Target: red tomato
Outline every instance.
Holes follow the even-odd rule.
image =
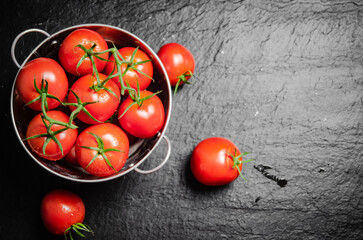
[[[199,143],[195,148],[192,154],[190,164],[192,173],[199,182],[205,185],[212,186],[219,186],[227,184],[233,181],[241,174],[238,172],[242,170],[242,155],[248,154],[246,153],[241,154],[238,148],[229,140],[224,138],[218,137],[212,137],[204,140]],[[247,162],[252,160],[246,160]]]
[[[90,124],[95,124],[106,121],[108,119],[114,114],[117,109],[119,105],[120,94],[120,90],[117,85],[113,81],[109,80],[105,85],[105,89],[100,90],[96,91],[91,89],[91,87],[97,84],[97,79],[91,73],[80,78],[73,84],[71,88],[80,99],[83,103],[88,102],[97,102],[95,103],[89,104],[85,107],[89,112],[92,116],[100,122],[95,121],[88,116],[83,110],[78,114],[77,118],[83,122]],[[76,96],[70,91],[68,98],[68,103],[77,103]],[[99,75],[101,83],[105,80],[107,76],[100,73]],[[70,105],[70,109],[73,111],[76,107]]]
[[[64,157],[70,150],[74,144],[77,138],[78,133],[77,129],[68,129],[55,135],[61,145],[63,149],[63,155],[61,150],[56,142],[52,140],[46,145],[45,154],[43,152],[43,146],[48,136],[39,137],[26,140],[34,153],[43,158],[54,161],[58,160]],[[47,133],[47,129],[42,120],[41,116],[44,113],[40,113],[33,118],[30,122],[27,128],[26,137],[27,138],[40,134]],[[68,123],[70,118],[64,113],[56,110],[46,112],[50,118],[61,122]],[[66,127],[56,124],[55,124],[50,128],[52,132],[55,132]],[[49,122],[50,121],[45,120],[48,126]]]
[[[108,176],[117,172],[123,167],[128,157],[129,147],[129,142],[125,133],[117,126],[111,123],[104,123],[91,126],[82,131],[77,139],[76,146],[76,154],[79,165],[91,174],[99,177]],[[89,147],[94,148],[99,148],[100,150],[89,149]],[[101,152],[103,152],[107,159],[106,160]],[[101,140],[97,139],[98,136]]]
[[[142,50],[138,49],[135,54],[133,61],[129,65],[130,67],[122,78],[125,86],[127,86],[126,82],[128,82],[132,88],[137,89],[137,80],[139,85],[140,90],[144,90],[150,85],[153,75],[153,66],[151,61],[141,64],[131,65],[140,62],[145,61],[150,59]],[[132,55],[136,48],[130,47],[125,47],[118,50],[121,55],[126,61],[130,61]],[[105,68],[105,72],[108,76],[114,70],[113,74],[118,73],[115,62],[108,62]],[[128,64],[121,64],[121,71],[123,74],[128,66]],[[121,86],[118,77],[114,77],[113,80],[117,83],[120,88]],[[109,60],[114,61],[114,57],[112,55]],[[137,70],[133,69],[132,67],[136,68]],[[140,73],[139,71],[143,72],[144,74]],[[146,74],[147,76],[143,75]]]
[[[134,103],[134,102],[130,96],[121,103],[118,114],[120,124],[122,128],[130,134],[136,137],[141,138],[149,138],[153,136],[159,132],[162,128],[164,124],[165,118],[165,114],[163,105],[161,101],[157,95],[154,95],[153,97],[144,101],[140,108],[137,103],[130,107],[125,114],[121,118],[121,116],[130,105]],[[140,98],[144,98],[154,93],[145,90],[140,92]]]
[[[34,87],[34,77],[36,80],[36,85],[38,89],[41,89],[42,77],[48,82],[48,93],[56,97],[62,102],[65,97],[68,90],[68,80],[66,74],[63,69],[55,60],[48,58],[37,58],[27,63],[20,71],[17,77],[16,84],[16,88],[23,102],[27,103],[39,97],[40,95]],[[59,106],[60,102],[54,99],[47,98],[48,109],[53,109]],[[41,102],[39,100],[35,102],[28,105],[32,110],[41,111]]]
[[[93,73],[93,68],[92,63],[89,57],[85,58],[81,65],[77,69],[77,65],[81,59],[85,55],[85,51],[81,48],[75,46],[79,45],[83,45],[86,49],[90,49],[95,43],[96,45],[93,50],[93,52],[101,52],[107,50],[108,46],[106,42],[102,36],[98,33],[92,30],[86,29],[78,29],[69,34],[64,40],[61,45],[58,54],[60,62],[64,69],[68,72],[72,74],[77,76],[81,76],[86,74]],[[104,68],[107,62],[94,57],[95,64],[98,71],[101,72]],[[102,59],[108,59],[109,54],[107,52],[99,55]]]
[[[177,43],[169,43],[162,46],[159,50],[157,54],[164,66],[168,75],[171,86],[181,85],[192,76],[189,76],[194,73],[195,65],[194,58],[192,54],[188,49],[181,45]],[[179,78],[184,74],[186,74],[184,81]]]
[[[41,217],[44,225],[47,230],[53,234],[58,235],[63,235],[70,228],[75,224],[82,223],[85,217],[85,206],[81,198],[76,194],[67,190],[58,189],[50,192],[46,194],[42,200],[41,205]]]
[[[74,145],[65,157],[65,160],[70,164],[74,166],[79,166],[76,156],[75,147],[75,145]]]

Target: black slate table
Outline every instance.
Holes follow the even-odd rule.
[[[1,119],[3,123],[0,191],[1,195],[0,239],[61,239],[48,234],[40,221],[39,206],[44,194],[55,188],[66,188],[83,197],[86,207],[86,223],[92,226],[95,234],[91,239],[360,239],[363,235],[363,140],[363,2],[358,0],[314,1],[163,1],[6,1],[0,3],[2,55],[1,62]],[[171,139],[172,151],[169,162],[156,173],[145,175],[133,172],[109,182],[94,184],[85,184],[68,181],[55,176],[42,169],[26,154],[15,136],[10,116],[9,102],[11,86],[18,70],[10,58],[10,46],[17,34],[29,28],[40,28],[52,34],[66,27],[84,23],[103,23],[123,28],[137,35],[156,51],[165,43],[177,42],[187,47],[195,55],[196,69],[192,84],[181,88],[173,99],[172,115],[166,134]],[[240,179],[224,187],[206,187],[198,183],[191,174],[189,161],[192,150],[202,140],[214,136],[228,137],[243,151],[251,152],[256,161],[245,165],[243,171],[247,181]],[[35,34],[24,39],[17,47],[17,57],[22,60],[44,37]],[[252,167],[259,164],[272,167],[270,172],[289,181],[285,187],[281,187]],[[157,165],[164,156],[166,147],[162,144],[140,168],[149,169]]]

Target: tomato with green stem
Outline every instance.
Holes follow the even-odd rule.
[[[16,89],[23,102],[30,108],[37,111],[42,111],[42,102],[47,111],[59,106],[64,99],[68,91],[68,80],[65,72],[61,66],[53,59],[41,57],[42,58],[37,58],[25,64],[25,66],[20,70],[16,80]]]
[[[128,157],[129,147],[129,143],[128,138],[122,129],[116,125],[111,123],[101,123],[103,124],[92,125],[81,132],[76,142],[76,155],[78,163],[84,170],[93,175],[103,177],[111,175],[118,172],[124,165]]]
[[[153,74],[153,66],[150,59],[147,54],[138,48],[129,47],[125,47],[118,50],[117,55],[118,59],[122,62],[121,67],[122,78],[124,83],[124,85],[128,85],[132,88],[136,89],[138,81],[140,90],[146,89],[150,84],[152,80]],[[113,55],[108,59],[110,60],[107,64],[104,70],[105,74],[117,74],[118,72],[114,56]],[[120,77],[113,77],[112,80],[116,82],[121,89]]]
[[[149,138],[157,134],[162,128],[164,124],[165,120],[165,111],[162,102],[157,95],[159,92],[153,93],[149,91],[145,90],[141,91],[138,88],[136,94],[132,94],[127,97],[121,104],[118,112],[118,116],[119,122],[122,128],[130,134],[136,137],[141,138]]]
[[[120,99],[120,91],[116,83],[110,80],[105,74],[99,73],[97,79],[94,75],[96,74],[89,74],[85,75],[80,78],[72,85],[71,90],[68,96],[68,103],[64,104],[69,106],[72,111],[78,108],[76,106],[84,105],[83,111],[77,112],[77,118],[83,122],[89,124],[95,124],[103,122],[110,118],[114,114],[117,109],[119,105]]]
[[[89,232],[93,234],[93,232],[89,226],[83,223],[85,216],[85,206],[83,200],[76,194],[70,191],[61,189],[56,189],[46,194],[43,198],[41,202],[40,212],[42,221],[46,229],[51,233],[55,235],[64,235],[67,240],[67,236],[69,236],[71,240],[73,240],[72,232],[73,232],[82,237],[86,237],[81,231]]]
[[[109,54],[108,52],[104,52],[108,49],[108,45],[104,39],[100,34],[95,31],[89,29],[81,28],[83,29],[78,29],[70,33],[63,41],[59,49],[58,56],[61,64],[66,71],[76,76],[82,76],[86,74],[94,73],[96,69],[99,73],[103,70],[106,65]],[[103,52],[102,54],[94,54],[99,52]]]
[[[157,54],[164,66],[168,76],[171,86],[175,87],[174,94],[175,94],[179,86],[183,84],[190,84],[189,79],[193,76],[195,67],[195,61],[193,56],[191,52],[185,47],[180,44],[176,43],[167,43],[160,48]]]
[[[45,113],[40,113],[33,118],[28,125],[26,133],[26,140],[34,153],[39,156],[45,159],[55,161],[60,159],[67,155],[71,149],[75,142],[77,138],[78,132],[76,128],[71,126],[70,118],[63,112],[56,110],[52,110]]]
[[[202,141],[194,148],[190,162],[191,170],[195,178],[201,183],[208,186],[218,186],[225,185],[234,181],[239,176],[245,179],[241,173],[243,164],[251,161],[254,159],[244,160],[241,158],[248,153],[241,153],[234,143],[225,138],[219,137],[211,137]]]

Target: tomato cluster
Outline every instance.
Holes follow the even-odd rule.
[[[64,159],[69,163],[81,167],[90,174],[101,177],[108,176],[121,170],[127,160],[130,146],[129,136],[137,138],[151,138],[161,131],[165,122],[165,112],[163,104],[158,95],[161,91],[151,92],[147,90],[152,82],[154,69],[151,58],[138,47],[123,46],[118,48],[112,43],[107,43],[99,33],[89,29],[83,28],[71,32],[63,41],[58,52],[58,58],[51,59],[43,57],[37,58],[27,63],[19,72],[16,82],[16,90],[25,105],[37,113],[28,125],[26,133],[26,141],[33,152],[42,158],[53,161]]]
[[[63,41],[59,49],[57,60],[41,57],[28,62],[19,72],[16,82],[16,89],[19,96],[26,105],[36,113],[34,118],[29,122],[26,133],[26,140],[31,150],[38,156],[51,161],[57,161],[63,159],[69,164],[80,167],[93,176],[104,177],[117,173],[125,164],[128,157],[131,140],[135,138],[151,138],[161,131],[165,123],[165,109],[158,95],[161,91],[152,92],[148,90],[154,75],[152,59],[138,47],[127,46],[118,48],[112,43],[108,44],[100,34],[85,28],[72,31]],[[234,143],[223,137],[211,137],[203,140],[195,147],[191,156],[190,167],[194,176],[200,183],[210,186],[220,186],[232,182],[239,176],[244,178],[241,172],[243,164],[254,159],[244,160],[241,158],[248,153],[241,153]],[[44,196],[41,205],[41,216],[45,227],[53,234],[69,236],[73,240],[72,232],[85,237],[81,231],[94,233],[90,227],[84,224],[85,207],[81,197],[69,191],[59,189],[50,192]],[[164,66],[171,86],[177,91],[178,87],[189,82],[194,73],[195,64],[193,56],[185,47],[177,43],[168,43],[161,47],[157,54]]]

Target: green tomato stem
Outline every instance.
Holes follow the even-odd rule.
[[[68,240],[68,235],[70,239],[73,240],[72,232],[74,232],[81,237],[86,238],[86,237],[81,231],[92,233],[93,236],[94,234],[94,233],[92,229],[87,225],[82,223],[75,223],[64,231],[64,236],[66,240]]]
[[[241,164],[249,162],[254,161],[254,159],[243,160],[239,160],[243,157],[242,156],[249,154],[249,152],[245,152],[240,154],[241,155],[237,155],[237,149],[235,149],[234,154],[232,154],[228,152],[228,155],[232,158],[233,164],[234,162],[232,169],[236,168],[239,173],[240,177],[245,180],[247,180],[242,174],[240,167],[239,167]]]
[[[104,147],[104,143],[101,137],[91,132],[87,132],[90,134],[95,137],[96,141],[98,146],[96,147],[85,146],[81,146],[79,147],[83,148],[96,151],[97,152],[85,168],[86,169],[90,166],[99,155],[101,155],[108,165],[116,172],[117,172],[115,168],[114,168],[109,160],[105,154],[107,152],[113,151],[120,152],[125,152],[118,149],[112,148],[105,149]]]
[[[187,71],[181,75],[177,77],[178,79],[176,86],[175,84],[174,95],[175,95],[178,89],[178,88],[181,83],[190,84],[189,80],[194,76],[192,72],[189,70]]]

